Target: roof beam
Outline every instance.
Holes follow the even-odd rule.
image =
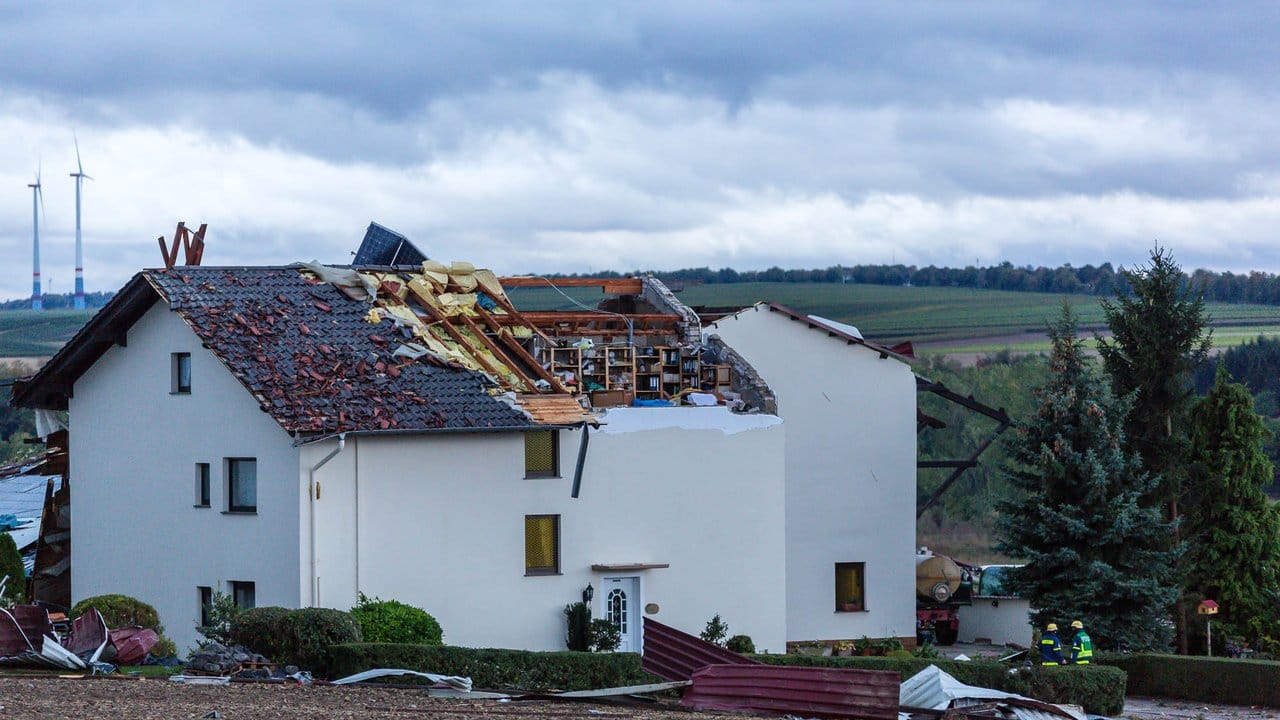
[[[505,287],[601,287],[604,294],[624,294],[637,295],[643,293],[643,281],[639,278],[555,278],[533,277],[501,277],[498,282]]]

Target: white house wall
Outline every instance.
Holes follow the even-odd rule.
[[[199,612],[198,585],[228,591],[227,581],[254,581],[257,604],[295,606],[299,603],[298,459],[286,433],[270,419],[179,317],[159,301],[127,333],[127,347],[114,346],[76,382],[70,405],[70,467],[72,491],[72,601],[104,593],[129,594],[155,606],[167,631],[182,652],[195,644]],[[257,515],[228,515],[223,459],[231,457],[257,458]],[[175,352],[191,353],[192,393],[171,395],[171,354]],[[211,508],[196,508],[195,464],[211,464]]]
[[[916,393],[913,373],[906,363],[828,335],[765,306],[726,318],[707,328],[747,359],[776,394],[779,414],[786,422],[787,602],[787,640],[796,642],[881,637],[914,637],[914,561],[916,482]],[[835,612],[834,574],[836,562],[865,562],[865,612]]]
[[[441,622],[448,644],[550,650],[565,649],[564,605],[578,600],[588,583],[598,590],[609,575],[640,575],[642,605],[657,604],[656,620],[696,633],[718,612],[736,633],[751,634],[758,647],[781,652],[785,644],[783,430],[777,419],[738,419],[720,408],[662,409],[626,408],[608,412],[620,429],[592,431],[580,498],[569,497],[582,431],[560,431],[560,478],[524,479],[524,439],[519,433],[430,435],[348,438],[346,450],[321,471],[321,506],[343,505],[322,511],[317,529],[323,605],[346,608],[357,591],[424,607]],[[560,514],[561,575],[525,576],[524,515]],[[716,413],[720,429],[691,430],[680,427],[684,412]],[[592,564],[665,563],[671,567],[620,573],[592,572]],[[306,450],[301,472],[334,447],[331,440],[326,447]],[[603,592],[593,602],[595,617],[603,617]],[[353,463],[353,474],[345,476],[338,461]],[[341,551],[343,541],[355,544],[356,552]]]

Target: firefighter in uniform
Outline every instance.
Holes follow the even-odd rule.
[[[1071,628],[1075,631],[1072,639],[1071,662],[1077,665],[1084,665],[1089,664],[1093,654],[1091,639],[1088,634],[1084,631],[1082,621],[1076,620],[1071,623]]]
[[[1053,666],[1066,664],[1060,639],[1057,634],[1058,626],[1054,623],[1048,623],[1039,643],[1042,665],[1047,666]]]

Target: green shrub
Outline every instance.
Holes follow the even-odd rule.
[[[654,683],[662,680],[641,670],[641,657],[633,653],[536,652],[500,649],[478,649],[442,646],[360,643],[329,647],[328,664],[311,668],[313,672],[334,679],[375,668],[402,668],[434,673],[470,677],[476,689],[580,690]]]
[[[4,593],[0,598],[12,604],[20,604],[25,601],[26,587],[26,577],[22,559],[15,542],[8,532],[0,532],[0,579],[9,576],[4,589]]]
[[[1223,658],[1194,657],[1152,653],[1118,654],[1096,654],[1093,663],[1117,667],[1127,673],[1129,691],[1136,695],[1238,705],[1280,707],[1280,662]]]
[[[700,634],[701,639],[707,642],[723,646],[728,633],[729,627],[727,623],[723,622],[720,615],[716,613],[707,623],[704,629]]]
[[[591,610],[585,603],[580,601],[565,606],[564,612],[567,624],[566,639],[566,646],[570,651],[589,652],[591,645]]]
[[[361,642],[362,638],[359,624],[351,614],[340,610],[324,608],[305,608],[290,612],[285,621],[285,660],[304,669],[312,670],[325,664],[329,646]]]
[[[750,636],[739,634],[729,638],[726,644],[726,648],[731,651],[742,654],[751,654],[755,653],[755,648],[753,640]]]
[[[794,655],[756,655],[752,657],[768,664],[796,666],[837,667],[897,671],[905,681],[930,665],[936,665],[962,683],[1012,692],[1048,702],[1082,705],[1088,713],[1115,715],[1122,711],[1126,691],[1125,674],[1115,668],[1098,666],[1040,667],[1021,668],[1011,673],[1009,666],[997,662],[983,661],[962,662],[905,657],[833,657]]]
[[[81,616],[91,607],[97,609],[101,613],[108,628],[113,629],[125,627],[138,626],[154,630],[159,638],[157,643],[149,653],[155,657],[172,657],[177,655],[176,645],[165,634],[164,628],[154,607],[135,598],[119,594],[108,594],[86,598],[73,606],[69,614],[69,619],[73,620]]]
[[[288,636],[287,621],[292,611],[286,608],[273,606],[263,606],[246,610],[233,620],[230,625],[230,641],[248,648],[277,662],[284,660],[289,652],[286,640]]]
[[[231,642],[231,629],[236,620],[246,611],[235,602],[231,595],[215,591],[212,595],[209,606],[206,612],[208,625],[197,625],[196,630],[205,640],[225,644]]]
[[[443,635],[441,627],[435,618],[423,610],[395,600],[383,601],[376,597],[371,600],[361,592],[358,603],[350,612],[359,624],[364,642],[389,643],[406,643],[432,645],[443,645]]]
[[[621,643],[621,632],[619,626],[606,619],[596,619],[591,622],[590,628],[591,642],[591,652],[611,652],[617,649]]]

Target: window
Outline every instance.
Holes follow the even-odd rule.
[[[859,562],[844,562],[835,564],[835,603],[837,612],[857,612],[866,610],[865,600],[864,579],[865,563]]]
[[[210,622],[210,614],[212,607],[213,595],[213,591],[212,587],[206,586],[197,586],[198,591],[200,626],[205,627],[209,626]]]
[[[190,353],[171,353],[171,394],[187,394],[191,392],[191,358]]]
[[[228,458],[227,465],[228,512],[239,512],[252,513],[257,511],[256,498],[256,459],[244,458]]]
[[[525,519],[525,553],[526,575],[548,575],[559,574],[560,569],[559,556],[559,515],[527,515]]]
[[[255,607],[255,583],[243,581],[229,581],[230,593],[235,604],[238,608],[247,609]]]
[[[554,430],[540,430],[525,432],[525,464],[526,478],[538,478],[559,477],[558,458],[558,432]]]
[[[196,463],[195,468],[195,503],[196,507],[208,508],[211,504],[210,483],[210,467],[209,463]]]

